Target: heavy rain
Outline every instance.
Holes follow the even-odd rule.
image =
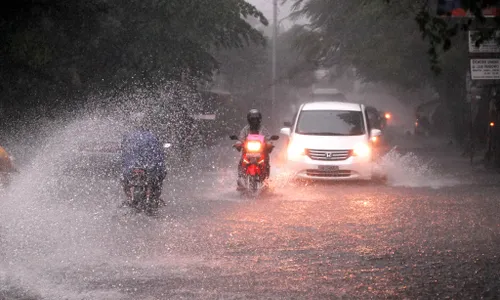
[[[498,113],[500,81],[496,17],[500,16],[500,2],[476,0],[458,1],[314,0],[127,0],[47,1],[6,1],[0,15],[0,300],[259,299],[500,299],[500,147]]]

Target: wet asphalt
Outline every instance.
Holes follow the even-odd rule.
[[[385,161],[392,171],[387,183],[322,183],[290,181],[278,162],[270,191],[258,199],[243,199],[235,190],[233,159],[219,149],[199,155],[200,159],[226,160],[209,168],[195,168],[182,176],[174,172],[166,184],[164,197],[166,204],[155,217],[137,215],[118,207],[122,197],[116,179],[61,177],[42,188],[26,188],[26,184],[37,181],[24,179],[24,194],[11,192],[3,195],[4,209],[0,223],[0,299],[313,299],[500,299],[500,175],[477,164],[471,165],[455,147],[443,141],[424,142],[406,137],[391,142],[400,149]]]

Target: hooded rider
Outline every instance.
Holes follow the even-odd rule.
[[[124,135],[121,143],[122,165],[122,185],[129,201],[131,198],[129,181],[133,168],[144,168],[153,179],[153,191],[157,199],[160,199],[163,182],[166,176],[165,154],[164,149],[156,135],[145,125],[145,117],[143,113],[137,113],[132,116],[133,129]]]

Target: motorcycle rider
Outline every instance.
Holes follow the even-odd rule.
[[[270,174],[270,160],[269,155],[272,151],[273,146],[270,142],[270,136],[268,131],[262,124],[262,115],[259,110],[255,109],[251,109],[247,114],[247,120],[248,124],[241,130],[239,135],[238,140],[233,146],[240,152],[242,147],[246,139],[249,134],[260,134],[264,136],[267,147],[266,159],[265,162],[266,162],[265,179],[269,178]],[[242,181],[244,176],[244,172],[242,164],[242,159],[241,157],[238,166],[238,173],[237,186],[239,190],[245,187]]]
[[[124,204],[129,204],[132,196],[130,192],[129,178],[134,168],[143,168],[147,170],[149,176],[154,177],[153,185],[153,189],[156,199],[160,200],[163,182],[166,176],[165,156],[163,147],[158,138],[147,126],[144,113],[137,113],[132,116],[132,130],[124,135],[121,144],[122,166],[122,175],[121,179],[123,188],[127,196],[127,200]]]

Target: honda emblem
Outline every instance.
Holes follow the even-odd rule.
[[[332,156],[332,152],[327,152],[326,154],[326,158],[331,158]]]

